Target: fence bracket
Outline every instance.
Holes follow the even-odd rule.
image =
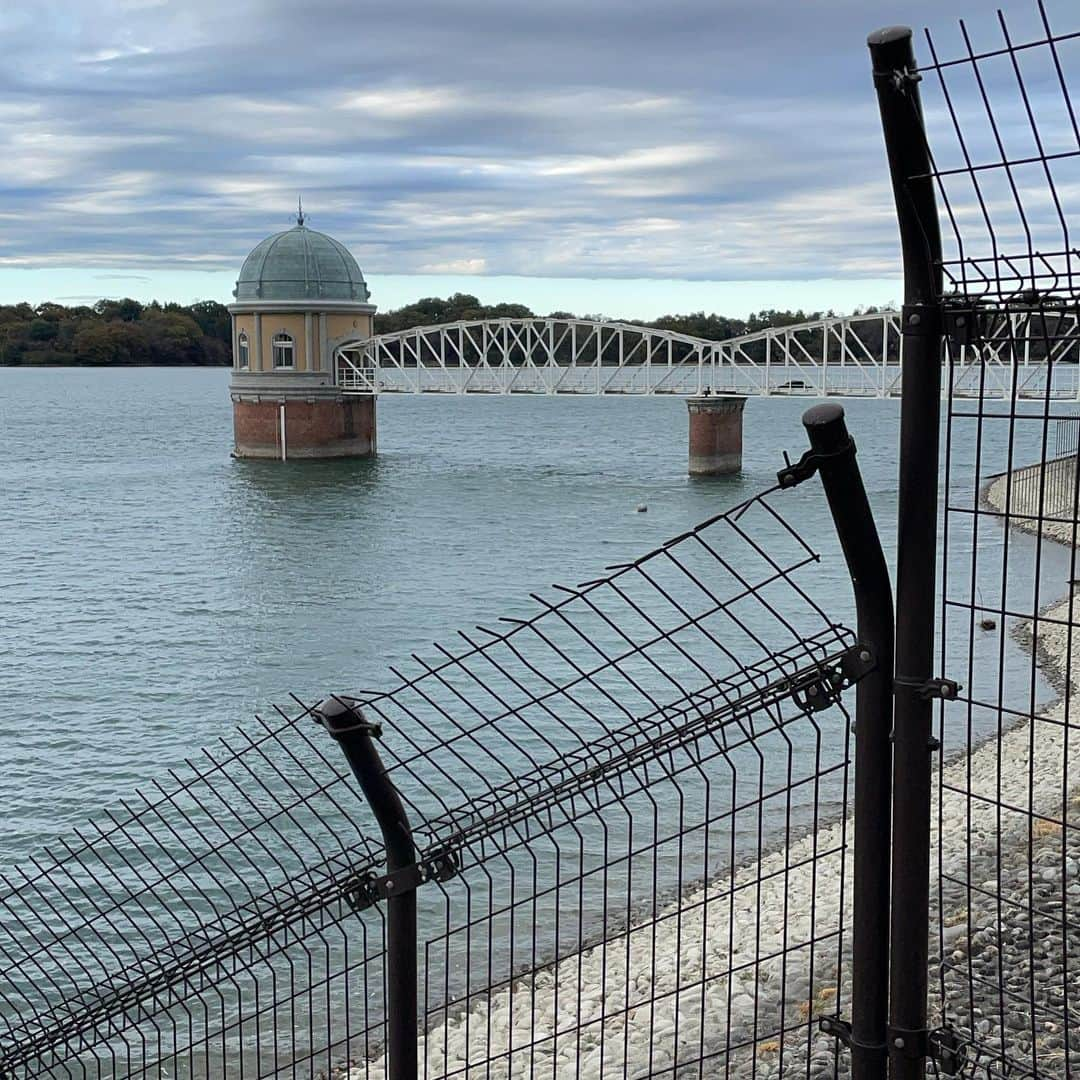
[[[942,303],[942,331],[954,347],[973,346],[982,342],[985,336],[985,312],[981,310],[978,301],[966,296],[946,297]]]
[[[945,678],[934,678],[923,683],[919,690],[920,696],[930,699],[956,700],[962,687],[958,682]]]
[[[819,669],[808,679],[793,687],[792,696],[796,703],[807,712],[820,711],[836,703],[840,698],[843,691],[853,685],[876,668],[877,662],[873,647],[858,642],[843,653],[838,662]]]
[[[923,76],[915,67],[905,67],[879,71],[874,69],[872,76],[875,84],[888,86],[903,94],[907,93],[909,89],[922,81]]]
[[[895,676],[894,681],[894,688],[914,688],[919,698],[926,700],[938,699],[945,700],[956,700],[963,686],[956,681],[946,678],[932,678],[925,680],[914,679],[909,677]]]
[[[322,725],[333,737],[356,733],[366,735],[377,739],[382,737],[382,727],[380,723],[367,720],[355,700],[345,695],[334,695],[312,710],[312,720]]]
[[[884,1054],[890,1046],[899,1054],[910,1059],[920,1060],[929,1057],[936,1062],[940,1071],[947,1075],[957,1075],[966,1063],[966,1047],[955,1029],[947,1025],[941,1028],[913,1031],[892,1026],[888,1027],[888,1046],[884,1043],[861,1043],[854,1038],[851,1023],[836,1016],[818,1017],[817,1026],[820,1031],[835,1038],[848,1049],[858,1048],[866,1051]]]
[[[936,337],[940,335],[942,324],[942,308],[936,303],[911,303],[903,305],[901,316],[901,333],[907,337]]]
[[[854,1036],[851,1023],[836,1016],[819,1017],[817,1023],[820,1031],[835,1038],[848,1049],[858,1049],[884,1057],[887,1051],[887,1046],[884,1042],[874,1043],[868,1043],[857,1040]]]
[[[454,851],[444,851],[424,858],[409,866],[384,875],[364,874],[347,891],[346,898],[351,908],[358,913],[373,906],[378,902],[416,889],[428,881],[447,881],[454,877],[460,869],[460,860]]]
[[[929,1057],[935,1061],[940,1071],[947,1075],[957,1075],[966,1063],[966,1047],[956,1030],[948,1025],[940,1028],[913,1030],[890,1026],[888,1030],[890,1045],[897,1054],[908,1059],[921,1060]]]
[[[789,489],[794,487],[815,475],[822,464],[828,460],[855,454],[855,442],[849,437],[846,442],[834,449],[827,451],[811,449],[804,452],[797,462],[792,463],[786,451],[784,453],[786,467],[778,472],[777,477],[780,488]]]

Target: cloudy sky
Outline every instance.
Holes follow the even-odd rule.
[[[852,306],[898,299],[897,242],[864,41],[867,31],[891,22],[933,26],[947,50],[957,44],[956,18],[968,17],[976,43],[1000,40],[993,8],[983,0],[412,0],[376,4],[335,0],[7,0],[0,12],[5,61],[0,73],[0,300],[79,299],[104,295],[226,300],[243,256],[264,235],[290,225],[300,191],[312,224],[351,246],[383,308],[457,288],[535,306],[635,316],[703,308],[737,314],[761,306]],[[1009,19],[1019,38],[1034,28],[1034,0],[1009,0]],[[1052,19],[1075,23],[1070,0],[1047,0]]]

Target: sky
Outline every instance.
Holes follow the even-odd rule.
[[[429,0],[386,3],[279,0],[7,0],[0,12],[6,61],[0,70],[0,301],[83,303],[105,296],[227,302],[244,255],[264,236],[292,225],[299,193],[311,227],[331,233],[354,251],[381,309],[459,290],[548,310],[640,318],[703,309],[736,316],[765,307],[848,310],[900,299],[898,243],[865,42],[868,31],[895,22],[931,26],[946,52],[958,46],[957,18],[967,17],[977,44],[1001,39],[993,7],[982,0]],[[1009,0],[1007,14],[1018,39],[1035,28],[1035,0]],[[1075,23],[1070,0],[1046,0],[1052,20]]]

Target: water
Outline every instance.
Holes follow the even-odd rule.
[[[803,399],[750,399],[746,412],[744,471],[738,478],[697,482],[685,476],[686,416],[684,402],[668,398],[390,397],[379,401],[379,459],[353,462],[243,462],[229,457],[231,422],[227,371],[199,369],[0,369],[0,463],[5,511],[0,522],[0,669],[9,719],[0,732],[5,813],[0,824],[0,861],[7,863],[177,763],[208,741],[293,692],[309,700],[331,691],[385,685],[387,665],[477,622],[529,609],[528,593],[551,583],[587,580],[605,565],[636,554],[774,482],[782,447],[801,452]],[[853,400],[845,405],[872,503],[891,559],[896,512],[897,401]],[[850,587],[834,552],[816,582],[816,599],[838,618],[851,619]],[[801,528],[821,550],[834,551],[822,499],[801,499]],[[1050,553],[1047,574],[1061,584],[1063,560]]]

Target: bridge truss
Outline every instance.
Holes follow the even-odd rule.
[[[720,342],[619,322],[551,318],[505,319],[455,323],[411,329],[344,344],[337,348],[336,378],[345,393],[611,395],[694,395],[706,392],[764,396],[771,395],[891,397],[900,395],[902,343],[898,311],[844,316],[765,330]],[[1080,340],[1075,313],[1061,316],[1048,334],[1046,312],[1034,311],[982,319],[983,333],[978,350],[959,345],[952,355],[953,395],[959,397],[1042,398],[1048,377],[1052,379],[1051,397],[1080,400]]]

